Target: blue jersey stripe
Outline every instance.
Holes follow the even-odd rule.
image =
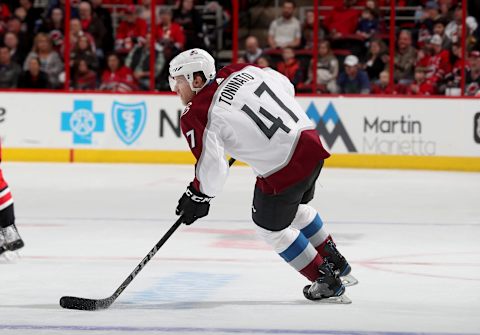
[[[296,239],[286,250],[279,254],[286,262],[290,262],[303,252],[307,246],[309,242],[307,238],[301,233],[300,233],[298,237]]]
[[[312,222],[301,230],[301,234],[302,232],[305,237],[309,238],[316,234],[319,230],[320,231],[323,225],[323,223],[321,219],[318,214],[317,214]]]

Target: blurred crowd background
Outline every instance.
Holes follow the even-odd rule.
[[[188,0],[94,0],[88,1],[70,0],[0,0],[0,90],[19,89],[90,90],[123,92],[168,90],[168,63],[179,52],[196,46],[212,52],[219,67],[234,62],[250,63],[274,68],[288,77],[299,93],[344,94],[445,95],[480,95],[480,0],[395,0],[393,13],[391,0],[318,0],[318,8],[313,7],[314,1],[256,1],[252,0],[216,1]]]

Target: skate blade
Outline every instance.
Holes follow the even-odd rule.
[[[333,297],[317,300],[313,301],[316,303],[325,304],[351,304],[352,302],[353,301],[349,298],[344,294],[340,296]]]
[[[16,263],[21,257],[18,251],[6,251],[0,255],[0,264]]]
[[[358,280],[352,275],[351,274],[344,276],[340,277],[341,280],[343,285],[346,287],[353,286],[358,284]]]

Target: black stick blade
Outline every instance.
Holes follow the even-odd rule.
[[[69,296],[63,296],[60,300],[60,306],[66,309],[87,310],[97,310],[98,308],[96,302],[98,300],[81,298]]]

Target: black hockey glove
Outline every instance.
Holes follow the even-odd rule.
[[[210,201],[212,198],[200,192],[195,190],[191,183],[187,188],[185,192],[179,200],[176,210],[176,215],[183,215],[183,223],[190,225],[199,218],[204,217],[208,215],[210,205]]]

